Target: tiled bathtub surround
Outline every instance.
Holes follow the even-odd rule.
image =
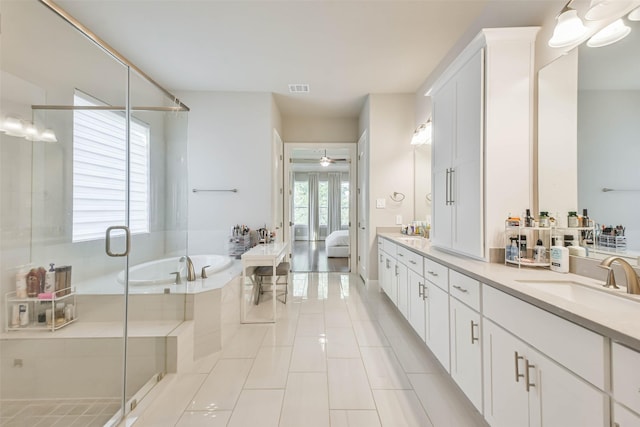
[[[135,427],[190,426],[306,426],[367,426],[476,427],[486,424],[385,296],[376,289],[368,289],[356,275],[336,273],[293,273],[287,305],[278,303],[278,321],[274,324],[239,324],[238,304],[231,299],[223,304],[222,335],[222,351],[197,360],[194,364],[164,378],[130,415],[127,424]]]

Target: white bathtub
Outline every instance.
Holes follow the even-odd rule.
[[[187,270],[185,261],[180,262],[181,257],[172,257],[152,261],[140,264],[130,267],[129,272],[129,285],[133,286],[167,284],[175,284],[175,275],[173,272],[179,271],[183,284],[186,283]],[[205,269],[207,276],[209,276],[226,269],[231,265],[232,261],[230,257],[223,255],[210,255],[195,255],[189,256],[192,261],[197,277],[200,278],[203,266],[210,266]],[[117,279],[119,283],[124,284],[124,270],[118,274]]]

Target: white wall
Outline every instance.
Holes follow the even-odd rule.
[[[359,136],[358,129],[358,120],[355,118],[333,118],[311,117],[285,117],[283,120],[283,128],[282,137],[283,141],[288,142],[356,142]]]
[[[236,224],[244,224],[255,230],[271,222],[272,184],[271,177],[272,125],[279,120],[274,115],[271,93],[211,92],[182,92],[177,94],[190,109],[188,138],[189,198],[189,253],[227,253],[227,241],[231,228]],[[196,193],[190,191],[194,189],[238,189],[237,193],[226,192]]]
[[[588,208],[590,217],[602,225],[625,225],[629,250],[640,251],[640,227],[638,223],[638,213],[640,209],[640,145],[639,141],[640,129],[640,91],[617,91],[591,90],[578,92],[578,183],[578,201],[581,209]],[[601,192],[604,187],[616,189],[634,189],[634,191]]]
[[[368,128],[369,142],[369,259],[369,279],[377,279],[377,250],[376,231],[377,227],[396,227],[399,231],[401,226],[396,224],[396,217],[400,215],[404,224],[413,220],[414,202],[413,146],[409,145],[415,128],[415,98],[413,94],[370,94],[361,115],[360,126],[362,131]],[[389,197],[395,192],[404,193],[405,199],[401,202],[395,202]],[[376,208],[376,199],[385,199],[385,209]]]

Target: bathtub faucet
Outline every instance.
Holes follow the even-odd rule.
[[[196,280],[196,276],[194,266],[189,256],[184,256],[179,259],[179,262],[182,262],[186,260],[187,268],[187,282],[191,282]]]

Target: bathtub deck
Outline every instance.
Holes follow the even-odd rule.
[[[23,339],[58,339],[81,338],[117,338],[123,336],[123,322],[84,322],[80,320],[56,331],[53,333],[47,330],[35,330],[11,331],[0,333],[0,340]],[[129,337],[139,338],[158,337],[164,337],[169,335],[183,322],[176,320],[168,320],[164,321],[130,321],[128,331]]]

